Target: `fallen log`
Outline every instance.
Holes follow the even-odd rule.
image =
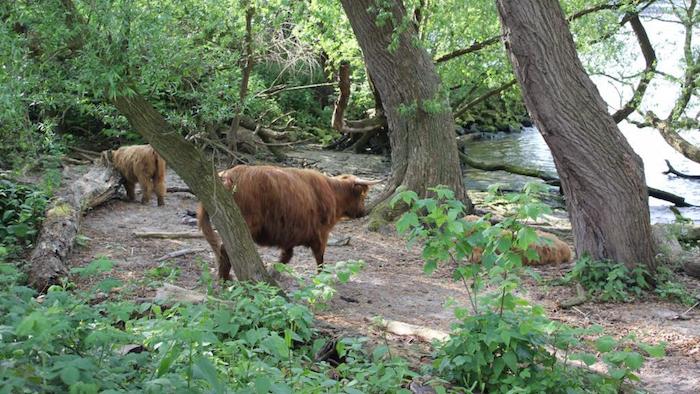
[[[696,180],[700,179],[700,175],[691,175],[683,173],[680,172],[673,168],[670,163],[669,160],[665,160],[666,163],[668,167],[668,170],[664,171],[663,174],[673,174],[679,177],[688,179],[692,179]]]
[[[460,158],[463,163],[471,167],[487,171],[504,171],[515,174],[539,178],[545,181],[547,184],[560,187],[561,183],[559,178],[551,175],[543,171],[506,164],[480,162],[469,157],[465,154],[460,152]],[[672,203],[679,207],[691,207],[696,206],[686,202],[684,197],[658,189],[647,186],[649,196]]]
[[[41,292],[46,291],[49,286],[60,283],[60,279],[66,276],[68,272],[66,259],[72,249],[74,242],[79,230],[83,215],[88,210],[116,197],[122,180],[121,175],[112,167],[107,168],[98,164],[71,186],[65,195],[55,199],[46,214],[35,248],[31,254],[29,260],[28,279],[30,286]]]

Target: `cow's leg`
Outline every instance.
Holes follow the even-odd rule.
[[[324,261],[324,255],[327,242],[328,234],[320,234],[318,240],[311,245],[312,250],[316,261],[317,269],[317,273],[320,273],[323,267]]]
[[[127,200],[131,202],[135,201],[135,182],[127,181],[125,183],[125,187],[127,195]]]
[[[153,181],[154,185],[155,193],[157,197],[157,205],[159,206],[163,206],[164,204],[164,197],[166,193],[166,187],[165,183],[163,179],[159,180],[155,177]]]
[[[142,204],[146,204],[150,203],[151,195],[154,191],[152,179],[146,176],[140,175],[138,177],[138,181],[141,186],[142,192],[142,198],[141,200]]]
[[[293,256],[293,248],[289,248],[283,250],[280,257],[280,262],[287,265]]]

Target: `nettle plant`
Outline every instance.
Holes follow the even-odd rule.
[[[218,393],[322,393],[409,392],[399,387],[412,374],[404,360],[390,357],[379,347],[371,356],[365,353],[362,339],[339,339],[335,348],[342,362],[334,367],[325,362],[315,362],[315,356],[328,340],[314,331],[312,313],[306,306],[290,302],[279,294],[278,289],[265,284],[237,283],[209,295],[205,303],[164,305],[147,302],[138,303],[120,298],[124,292],[113,292],[111,298],[100,303],[93,297],[96,292],[107,292],[124,284],[112,278],[106,278],[87,291],[69,291],[73,286],[69,283],[53,286],[42,297],[22,284],[22,275],[14,266],[0,262],[0,386],[3,392],[41,392],[100,393],[131,392],[156,393],[170,392],[189,393],[209,392]],[[73,269],[72,274],[86,277],[109,273],[114,263],[104,257],[84,267]]]
[[[451,266],[454,280],[463,283],[467,294],[466,307],[456,306],[455,313],[458,320],[449,339],[436,345],[435,357],[429,372],[467,390],[485,392],[616,392],[626,380],[639,380],[634,373],[641,367],[644,357],[628,345],[629,337],[618,341],[607,335],[589,343],[581,338],[601,335],[601,328],[572,328],[547,318],[542,307],[531,303],[517,294],[523,272],[523,256],[533,261],[538,258],[534,245],[542,241],[534,230],[523,223],[529,220],[534,221],[551,210],[538,199],[544,185],[530,182],[521,193],[500,194],[497,187],[490,188],[487,202],[503,202],[510,208],[506,218],[497,224],[491,224],[489,214],[477,220],[466,220],[464,205],[455,199],[452,191],[441,185],[431,189],[435,197],[421,198],[412,191],[400,192],[392,201],[392,205],[402,202],[408,205],[408,211],[397,221],[397,230],[406,235],[410,243],[421,242],[423,246],[424,271],[431,274],[439,265]],[[608,376],[595,375],[583,368],[575,368],[569,365],[570,360],[578,360],[589,366],[599,361],[608,366]],[[644,345],[647,353],[655,357],[663,353],[663,345],[653,347]],[[600,357],[579,350],[594,346]]]

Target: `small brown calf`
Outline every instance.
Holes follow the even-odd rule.
[[[103,164],[111,164],[119,171],[124,178],[128,201],[135,201],[135,186],[137,182],[141,185],[142,195],[141,203],[146,204],[150,202],[151,194],[155,192],[158,206],[164,205],[164,198],[166,191],[165,177],[166,173],[166,163],[158,153],[149,145],[135,145],[122,147],[116,150],[109,150],[102,152],[102,156]]]

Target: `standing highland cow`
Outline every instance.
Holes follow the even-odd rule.
[[[364,201],[370,186],[379,182],[364,180],[352,175],[341,175],[334,177],[329,177],[313,170],[264,166],[240,165],[218,173],[226,189],[232,190],[233,198],[240,209],[254,241],[260,246],[276,246],[282,250],[280,261],[285,264],[292,258],[294,246],[305,246],[312,249],[318,270],[322,268],[325,249],[329,233],[336,223],[343,218],[359,218],[365,214]],[[197,212],[198,223],[207,241],[213,249],[219,267],[219,277],[226,280],[230,279],[230,262],[227,252],[223,247],[220,237],[214,232],[208,214],[200,202]]]
[[[164,198],[166,191],[165,179],[166,171],[166,164],[162,157],[149,145],[135,145],[118,148],[117,150],[109,150],[102,152],[103,165],[111,164],[119,171],[124,178],[128,201],[135,201],[135,186],[138,182],[141,186],[142,197],[141,202],[146,205],[150,202],[151,194],[155,191],[158,206],[164,205]]]

